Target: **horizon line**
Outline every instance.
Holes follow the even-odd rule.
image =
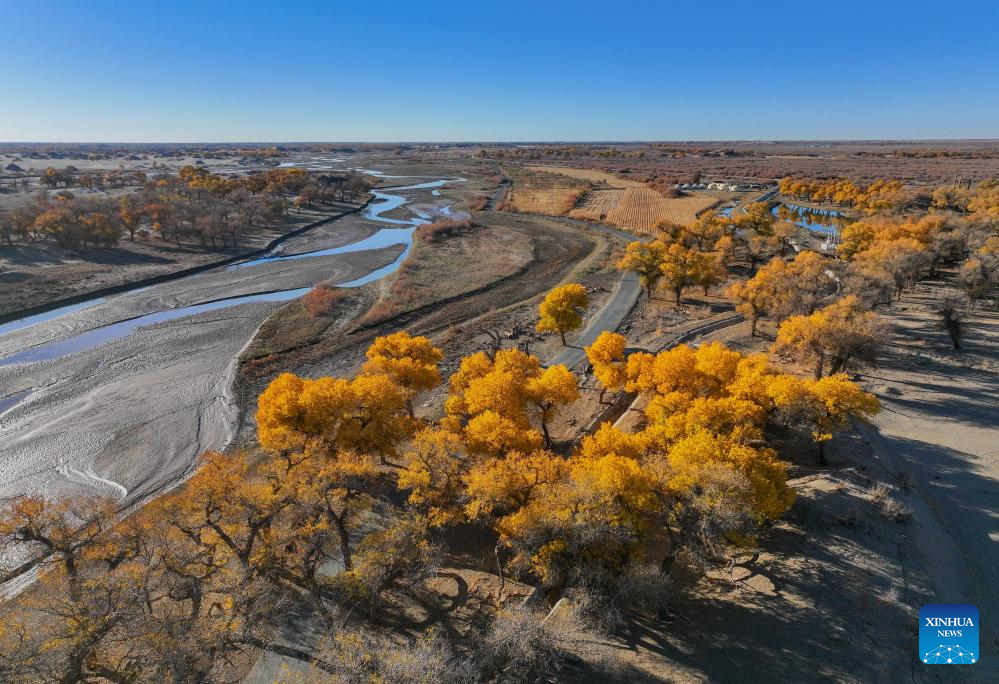
[[[961,138],[790,138],[786,139],[770,138],[752,138],[657,139],[583,139],[547,140],[543,139],[505,140],[292,140],[219,140],[159,141],[154,140],[136,141],[94,141],[44,140],[0,141],[0,146],[23,145],[318,145],[342,144],[359,145],[424,145],[428,144],[453,145],[576,144],[594,145],[599,144],[686,144],[709,143],[749,143],[762,144],[799,143],[907,143],[956,142],[999,143],[999,137]]]

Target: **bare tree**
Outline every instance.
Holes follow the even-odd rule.
[[[970,306],[968,296],[955,291],[950,291],[942,296],[935,306],[937,312],[940,317],[939,326],[949,334],[954,349],[961,349],[960,341],[963,335]]]

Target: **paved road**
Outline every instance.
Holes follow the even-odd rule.
[[[563,364],[572,369],[586,357],[582,347],[591,345],[602,331],[616,331],[625,317],[629,313],[641,294],[642,288],[638,275],[632,272],[625,272],[609,298],[598,313],[593,317],[582,331],[569,337],[569,346],[547,361],[547,365]],[[642,240],[649,241],[651,236],[639,236],[603,225],[572,219],[560,219],[567,222],[614,237],[630,241]]]
[[[581,332],[570,337],[569,346],[547,361],[546,365],[565,364],[570,370],[585,359],[583,347],[591,345],[602,331],[615,331],[637,301],[642,289],[638,276],[634,273],[625,272],[608,300],[597,314],[591,318],[589,322]],[[650,237],[639,236],[603,225],[570,218],[535,215],[541,218],[557,220],[628,241],[646,240]],[[486,210],[493,210],[502,199],[509,187],[509,181],[504,181],[494,192],[486,206]]]
[[[611,296],[598,313],[591,318],[587,326],[579,333],[569,340],[569,345],[549,360],[547,365],[563,364],[572,369],[586,358],[583,347],[591,345],[602,331],[615,331],[637,301],[643,289],[636,273],[626,272],[618,283]]]
[[[778,194],[780,188],[773,188],[775,189],[769,190],[760,196],[747,202],[744,202],[736,208],[743,213],[748,214],[747,207],[754,203],[765,202],[770,200]]]
[[[570,339],[570,346],[548,361],[548,365],[563,364],[570,368],[576,367],[585,357],[584,347],[592,344],[598,335],[605,330],[615,330],[637,301],[642,291],[638,276],[634,273],[626,272],[609,299],[597,315],[593,317],[583,331]],[[583,222],[571,219],[564,220],[579,224],[596,231],[631,241],[638,240],[649,240],[649,237],[638,236],[602,225]],[[777,189],[773,189],[756,198],[753,202],[767,201],[777,193]],[[740,208],[745,211],[746,203]]]

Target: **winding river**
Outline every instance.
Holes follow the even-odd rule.
[[[49,494],[95,490],[131,502],[158,491],[184,476],[202,450],[223,448],[232,437],[238,401],[231,393],[237,357],[275,306],[307,293],[312,285],[330,278],[340,287],[355,287],[378,280],[397,270],[411,248],[414,229],[438,216],[450,216],[450,205],[436,201],[421,212],[409,206],[416,196],[424,197],[459,178],[441,178],[377,190],[365,211],[349,220],[375,222],[381,227],[364,239],[326,249],[288,253],[295,241],[284,242],[266,255],[177,280],[82,302],[0,325],[0,497],[34,491]],[[375,170],[364,171],[380,178],[398,178]],[[354,262],[336,259],[344,254],[358,254]],[[283,281],[286,289],[273,288]]]
[[[418,225],[428,222],[431,216],[418,211],[413,219],[388,219],[384,214],[404,206],[407,202],[406,196],[375,191],[374,199],[364,213],[364,218],[393,225],[359,241],[339,247],[283,255],[284,244],[280,245],[266,255],[224,267],[229,271],[236,271],[269,263],[343,254],[379,249],[402,244],[405,250],[390,264],[351,281],[339,284],[338,287],[356,287],[382,278],[397,270],[412,246],[412,234]],[[301,296],[311,288],[307,287],[273,292],[222,298],[184,307],[166,309],[100,327],[72,337],[28,348],[0,360],[0,366],[18,363],[28,363],[60,358],[124,336],[143,326],[169,321],[210,311],[257,301],[284,302]],[[0,325],[0,335],[14,332],[104,303],[107,299],[100,297]],[[450,180],[441,180],[393,188],[397,191],[439,188]],[[441,215],[450,215],[450,204],[441,207]],[[380,175],[387,178],[401,177]],[[138,289],[124,293],[135,293]]]

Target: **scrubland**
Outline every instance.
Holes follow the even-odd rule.
[[[87,676],[152,681],[194,673],[208,681],[408,680],[426,676],[438,681],[733,681],[745,678],[893,682],[912,675],[917,608],[931,602],[970,602],[994,611],[995,546],[982,542],[991,528],[988,493],[996,487],[996,300],[999,284],[996,184],[926,186],[862,177],[881,149],[860,146],[855,180],[796,177],[781,185],[785,195],[840,206],[849,213],[836,252],[813,252],[807,228],[774,218],[768,205],[743,205],[730,218],[703,211],[719,199],[709,193],[671,199],[620,165],[684,164],[779,164],[793,149],[759,157],[754,146],[734,146],[734,157],[680,145],[638,148],[646,157],[574,152],[578,157],[615,165],[615,173],[521,166],[528,153],[498,157],[491,147],[461,170],[474,181],[451,194],[471,208],[497,191],[500,170],[512,183],[507,211],[472,210],[469,220],[421,228],[406,262],[392,278],[347,291],[327,287],[275,309],[241,357],[236,387],[243,413],[239,440],[224,453],[208,453],[190,479],[123,521],[107,499],[66,502],[14,499],[0,518],[3,541],[36,551],[43,579],[7,607],[0,673],[29,681],[76,668]],[[570,367],[549,363],[627,289],[625,280],[643,291],[636,305],[607,328]],[[413,152],[383,167],[413,173],[455,162]],[[924,163],[988,163],[978,157],[897,157]],[[983,626],[983,647],[997,644],[994,629]],[[645,234],[629,240],[603,222]],[[540,147],[532,162],[557,157]],[[62,626],[103,624],[103,632]],[[830,144],[834,157],[852,149]]]

